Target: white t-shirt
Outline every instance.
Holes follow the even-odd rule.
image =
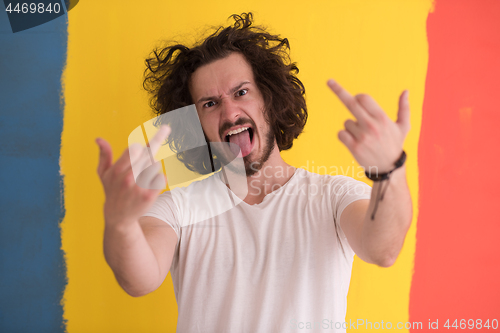
[[[156,217],[172,226],[179,238],[170,270],[173,281],[179,314],[177,332],[283,332],[318,331],[345,332],[346,301],[350,279],[354,253],[339,225],[340,215],[347,205],[357,200],[370,198],[371,188],[364,183],[345,176],[329,176],[314,174],[302,169],[297,170],[285,185],[267,195],[260,204],[250,205],[242,202],[231,209],[201,222],[196,221],[196,206],[205,198],[208,202],[227,197],[227,188],[216,174],[204,180],[161,194],[146,216]]]

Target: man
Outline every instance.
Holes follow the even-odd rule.
[[[148,63],[145,85],[153,94],[152,105],[159,115],[187,105],[195,104],[207,142],[237,145],[245,166],[249,191],[243,202],[228,211],[200,222],[191,219],[196,208],[190,200],[194,194],[219,198],[226,189],[218,173],[182,189],[176,189],[158,196],[159,191],[140,188],[135,184],[130,163],[147,155],[146,151],[127,150],[113,166],[110,144],[101,139],[96,140],[101,150],[98,172],[106,192],[104,250],[106,259],[123,289],[132,296],[141,296],[158,289],[170,269],[179,310],[178,332],[279,332],[302,328],[345,331],[346,300],[354,253],[366,262],[388,267],[394,263],[401,249],[412,219],[412,206],[406,179],[402,147],[409,128],[408,92],[402,92],[399,103],[398,121],[392,122],[370,96],[362,95],[352,96],[333,80],[328,81],[329,86],[357,119],[345,121],[345,129],[339,133],[339,138],[375,180],[371,197],[369,186],[345,176],[320,176],[289,165],[280,157],[280,151],[290,148],[294,139],[301,133],[307,118],[303,84],[296,78],[297,67],[287,61],[288,41],[251,26],[252,15],[233,16],[235,25],[217,31],[193,49],[180,45],[170,46],[155,53]],[[154,152],[171,132],[174,138],[175,128],[162,127],[150,144]],[[192,166],[185,155],[183,163]],[[202,174],[212,170],[197,170]]]

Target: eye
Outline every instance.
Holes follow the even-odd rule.
[[[216,104],[212,101],[210,101],[206,103],[202,106],[208,108]]]
[[[238,96],[242,96],[247,94],[248,90],[249,89],[243,89],[239,90],[236,94]]]

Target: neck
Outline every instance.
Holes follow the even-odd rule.
[[[248,194],[244,200],[248,204],[256,204],[261,203],[266,195],[281,188],[293,175],[296,169],[296,168],[286,163],[282,158],[276,145],[268,160],[264,164],[260,170],[251,176],[247,177],[248,190]]]

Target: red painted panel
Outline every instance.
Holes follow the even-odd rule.
[[[419,171],[420,193],[415,269],[410,296],[410,321],[423,321],[424,329],[428,329],[428,319],[439,320],[439,330],[447,330],[443,326],[447,319],[500,319],[500,75],[500,0],[436,0],[434,12],[429,14],[427,25],[429,48],[429,58],[419,150]]]

